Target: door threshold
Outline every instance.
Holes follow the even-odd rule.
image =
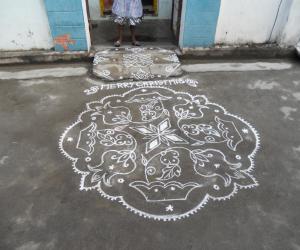
[[[141,47],[148,48],[152,48],[150,47],[157,48],[161,48],[170,50],[174,51],[178,49],[179,49],[179,47],[173,44],[167,43],[149,43],[145,42],[144,44],[143,42]],[[91,51],[98,51],[108,49],[115,48],[113,45],[105,44],[101,45],[92,45],[91,47]],[[121,48],[124,47],[135,47],[128,43],[124,43]],[[136,48],[138,48],[137,46]]]

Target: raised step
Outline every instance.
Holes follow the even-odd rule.
[[[137,80],[147,80],[163,78],[167,78],[173,76],[178,76],[182,75],[182,71],[180,62],[177,56],[173,51],[160,48],[147,48],[130,47],[126,48],[115,48],[97,52],[95,55],[93,63],[93,72],[96,77],[110,81],[130,79]]]

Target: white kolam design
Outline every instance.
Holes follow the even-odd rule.
[[[108,49],[103,51],[99,51],[95,54],[93,64],[93,71],[94,75],[104,80],[111,81],[117,81],[126,79],[139,80],[152,80],[156,78],[159,79],[167,78],[171,76],[179,76],[183,74],[180,62],[175,52],[174,51],[157,48],[144,48],[146,47],[134,48],[126,47],[124,48]]]
[[[108,84],[108,83],[103,84],[102,82],[98,82],[94,80],[88,79],[87,79],[89,83],[95,85],[88,88],[90,89],[85,89],[83,92],[87,95],[92,95],[96,94],[100,91],[104,90],[123,89],[139,88],[144,87],[144,88],[151,87],[171,86],[180,85],[187,85],[191,87],[198,87],[199,83],[198,81],[193,79],[187,78],[172,78],[170,79],[159,80],[145,81],[138,81],[124,82],[112,83]]]
[[[61,151],[73,164],[74,171],[81,175],[80,190],[96,190],[104,197],[111,200],[118,201],[131,211],[146,218],[167,221],[185,218],[203,208],[208,201],[219,201],[229,199],[240,190],[252,188],[259,185],[252,174],[254,167],[254,157],[259,147],[259,136],[255,129],[247,122],[241,118],[228,112],[220,105],[209,101],[204,95],[195,95],[185,92],[180,92],[164,87],[139,87],[118,95],[110,95],[98,100],[86,104],[85,110],[80,114],[75,122],[65,130],[59,141],[59,147]]]

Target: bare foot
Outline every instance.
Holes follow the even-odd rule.
[[[135,46],[141,46],[140,42],[139,42],[135,40],[136,41],[132,41],[132,45]]]

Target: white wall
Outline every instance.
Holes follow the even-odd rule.
[[[281,36],[279,39],[279,43],[282,45],[286,46],[293,45],[297,44],[300,40],[300,0],[293,0],[288,18],[286,24],[284,28]]]
[[[273,42],[279,42],[277,41],[281,38],[283,30],[285,26],[289,16],[292,3],[293,3],[293,0],[282,0],[278,13],[278,16],[275,24],[273,30],[272,35],[270,41]]]
[[[253,43],[263,43],[268,41],[271,35],[271,32],[273,27],[280,2],[280,0],[222,0],[221,3],[220,14],[216,34],[216,43],[234,44]]]
[[[173,31],[174,34],[177,35],[179,31],[178,29],[178,25],[179,17],[178,18],[179,10],[179,0],[174,0],[174,4],[173,19],[172,27]]]
[[[157,17],[147,16],[144,18],[149,19],[171,19],[172,13],[172,1],[174,0],[159,0],[159,8],[158,15]],[[107,20],[110,18],[108,17],[101,17],[100,15],[100,11],[99,0],[89,0],[90,19],[93,20]]]
[[[103,19],[100,15],[100,7],[99,0],[89,0],[88,3],[89,1],[89,5],[90,19],[93,20],[99,20]]]
[[[0,15],[0,31],[1,35],[0,44],[0,50],[18,50],[41,49],[49,49],[53,47],[53,43],[48,22],[48,20],[43,0],[1,0]]]
[[[171,19],[172,15],[172,2],[174,1],[170,0],[160,0],[159,3],[159,13],[158,18],[163,19]]]
[[[300,38],[300,0],[221,0],[220,13],[216,32],[215,43],[217,44],[236,45],[256,43],[278,42],[282,45],[295,45]]]

